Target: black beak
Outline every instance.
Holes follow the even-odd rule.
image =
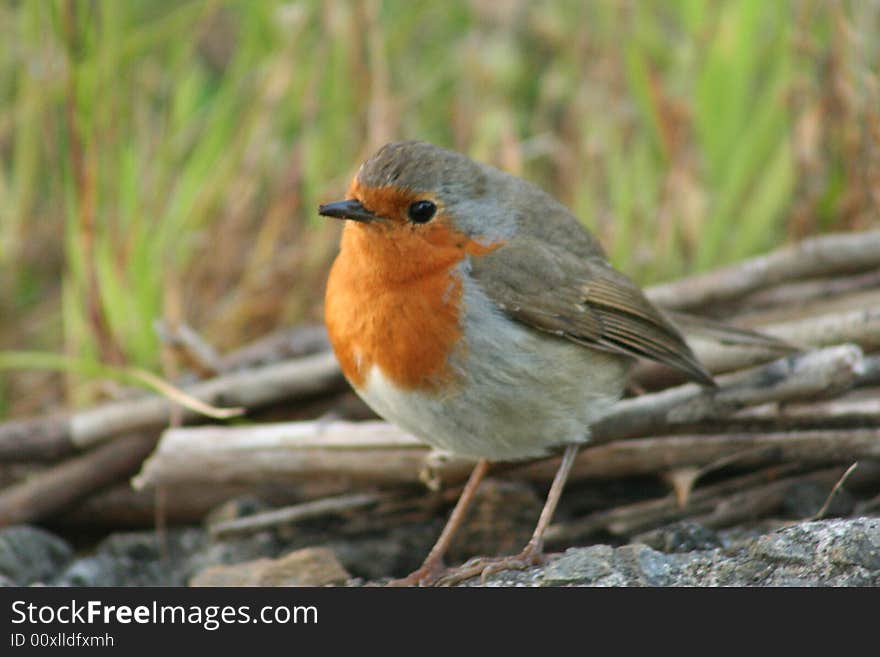
[[[318,210],[320,215],[342,219],[347,219],[367,223],[372,221],[378,218],[358,201],[354,199],[347,199],[347,200],[321,205]]]

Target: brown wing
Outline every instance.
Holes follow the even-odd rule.
[[[596,349],[655,360],[680,370],[703,385],[715,386],[713,379],[697,359],[678,331],[644,296],[637,286],[598,256],[583,258],[565,249],[528,239],[511,242],[487,255],[473,259],[471,272],[491,299],[509,316],[530,326]]]

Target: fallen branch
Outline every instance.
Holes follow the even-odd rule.
[[[805,318],[838,315],[842,315],[868,308],[880,308],[880,288],[864,291],[859,291],[834,297],[799,303],[781,304],[771,308],[767,308],[739,313],[730,318],[722,321],[741,327],[759,327],[802,320]],[[688,335],[686,326],[684,327],[685,335]]]
[[[880,388],[860,388],[850,395],[834,399],[799,403],[770,403],[742,410],[734,415],[730,420],[743,421],[764,421],[782,425],[798,422],[802,424],[825,424],[834,422],[841,426],[863,426],[867,423],[880,423]]]
[[[837,395],[853,386],[862,369],[862,352],[855,345],[842,345],[821,350],[788,356],[761,367],[719,378],[720,389],[714,392],[689,384],[619,402],[611,414],[592,428],[592,444],[653,433],[654,435],[668,431],[673,426],[726,417],[746,407],[769,402],[781,402]]]
[[[320,476],[334,476],[379,484],[418,482],[424,469],[427,447],[414,437],[384,422],[353,423],[322,421],[270,424],[248,427],[217,427],[173,428],[164,432],[161,442],[134,482],[139,487],[205,480],[229,482],[257,482],[282,477],[289,481]],[[837,393],[851,386],[859,370],[861,351],[850,344],[824,350],[790,356],[754,370],[721,378],[719,391],[711,392],[692,384],[620,402],[611,415],[593,428],[593,444],[672,430],[675,426],[727,416],[747,406],[772,401],[787,401]],[[466,461],[455,459],[430,464],[432,472],[454,480],[469,467]]]
[[[386,423],[304,422],[226,429],[209,427],[166,430],[160,443],[133,483],[139,488],[163,485],[233,483],[301,482],[311,479],[332,478],[364,487],[421,482],[429,449],[413,437]],[[737,465],[750,467],[777,461],[800,461],[812,463],[830,463],[880,457],[880,428],[870,429],[707,435],[699,434],[625,440],[584,448],[574,465],[571,479],[610,478],[654,473],[685,466],[701,467],[737,452],[749,452]],[[472,464],[458,458],[433,462],[433,474],[448,483],[465,477]],[[557,464],[555,458],[516,467],[517,476],[544,482],[552,480]]]
[[[647,291],[647,297],[662,307],[677,310],[693,310],[701,307],[734,300],[758,289],[785,282],[863,271],[880,267],[880,231],[833,234],[807,239],[797,244],[737,264],[688,277],[675,282],[651,287]]]
[[[794,484],[815,483],[836,491],[847,473],[852,474],[853,467],[839,466],[801,474],[791,474],[804,467],[798,463],[788,463],[729,479],[696,489],[691,493],[685,506],[680,505],[674,493],[655,499],[641,501],[593,513],[571,522],[551,526],[548,530],[547,542],[556,544],[580,542],[597,532],[604,531],[619,536],[632,537],[640,533],[674,522],[690,519],[704,526],[716,529],[731,526],[743,521],[755,519],[776,511],[783,505],[786,495]],[[860,481],[853,483],[857,486],[872,485],[880,479],[880,467],[875,465],[866,469]]]
[[[94,450],[50,468],[18,484],[11,486],[0,492],[0,526],[4,526],[30,522],[46,518],[67,508],[86,496],[134,473],[155,445],[156,439],[154,435],[139,434],[124,437],[101,446]]]
[[[227,428],[215,426],[168,429],[134,481],[134,487],[140,488],[189,482],[260,483],[271,481],[297,482],[309,479],[329,477],[344,481],[377,484],[417,483],[428,448],[414,437],[385,422],[310,421]]]
[[[215,376],[221,371],[220,356],[209,343],[202,338],[192,327],[185,323],[170,323],[158,318],[154,323],[154,329],[163,345],[173,350],[178,361],[184,361],[198,372],[200,378]]]
[[[801,306],[806,303],[820,300],[838,298],[839,296],[880,287],[880,269],[849,276],[839,276],[786,283],[758,291],[739,300],[732,309],[734,315],[783,306]]]
[[[92,528],[145,528],[154,527],[160,514],[167,525],[200,524],[207,514],[231,499],[253,500],[273,507],[285,506],[304,500],[311,500],[344,494],[348,491],[345,483],[327,479],[306,481],[299,484],[284,482],[262,484],[217,484],[209,486],[199,483],[163,487],[159,489],[137,490],[126,480],[92,494],[53,519],[53,523],[68,526],[84,526]]]
[[[880,428],[767,433],[705,434],[681,435],[627,440],[586,448],[579,454],[571,473],[571,479],[599,479],[651,474],[688,466],[701,467],[732,454],[743,453],[737,462],[738,467],[754,467],[775,462],[795,462],[825,464],[880,458]],[[553,475],[559,460],[553,459],[524,466],[517,475],[536,481],[549,481]]]
[[[311,324],[281,330],[261,338],[241,348],[220,357],[218,363],[219,371],[224,372],[246,369],[299,358],[331,350],[326,330],[323,324]]]
[[[91,528],[137,528],[154,526],[161,508],[166,525],[197,524],[213,509],[227,500],[244,495],[258,496],[259,487],[249,486],[206,486],[198,484],[185,486],[162,488],[160,505],[159,490],[135,491],[127,480],[94,493],[67,509],[52,522],[66,526],[87,526]]]
[[[340,514],[373,506],[389,496],[377,493],[360,493],[320,499],[234,519],[216,523],[209,526],[209,530],[214,539],[253,533],[292,524],[308,519]]]
[[[53,461],[73,454],[77,451],[70,438],[70,416],[66,414],[53,414],[42,418],[8,421],[0,424],[0,462]]]
[[[551,525],[546,537],[548,543],[556,544],[580,542],[599,531],[605,531],[618,536],[629,536],[653,528],[685,519],[694,515],[708,513],[726,497],[735,493],[777,480],[782,476],[803,468],[798,464],[788,464],[780,466],[775,466],[707,486],[697,488],[692,491],[685,506],[680,505],[677,496],[672,492],[662,498],[640,501],[597,512],[567,523]],[[836,468],[836,473],[843,468]]]
[[[115,436],[136,431],[153,431],[168,426],[172,404],[163,397],[151,395],[134,399],[109,403],[65,416],[57,416],[0,424],[0,461],[35,460],[51,455],[67,454],[76,449],[85,449]],[[282,400],[294,400],[343,389],[345,384],[333,353],[323,352],[308,357],[226,375],[185,387],[187,394],[204,402],[220,406],[240,406],[251,409]],[[183,422],[191,422],[201,417],[184,408],[181,413]]]
[[[849,468],[841,467],[830,468],[776,482],[751,490],[746,490],[731,496],[708,513],[691,517],[695,522],[710,528],[728,527],[742,522],[756,519],[777,511],[783,504],[792,485],[802,483],[814,483],[831,489],[849,473],[848,480],[852,486],[875,485],[880,478],[880,467],[861,467],[853,474],[851,465]],[[858,474],[860,481],[855,481]]]
[[[853,311],[843,314],[833,314],[773,325],[758,327],[761,331],[795,345],[805,348],[821,348],[844,343],[858,344],[865,352],[880,350],[880,306]],[[699,359],[712,374],[720,374],[767,362],[778,358],[778,352],[760,347],[730,346],[694,338],[689,341]],[[656,363],[640,361],[634,370],[633,379],[638,385],[651,389],[661,388],[682,380],[678,372]]]

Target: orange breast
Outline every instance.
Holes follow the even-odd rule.
[[[340,252],[329,275],[326,295],[325,318],[330,339],[345,375],[356,388],[363,386],[371,367],[378,366],[384,376],[401,388],[431,390],[451,381],[453,374],[448,366],[449,356],[454,349],[463,348],[461,322],[462,284],[454,268],[467,254],[480,254],[491,250],[452,229],[445,222],[439,221],[435,225],[419,227],[419,234],[407,226],[346,223]]]

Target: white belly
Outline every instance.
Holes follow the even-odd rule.
[[[465,324],[464,345],[450,359],[456,381],[455,385],[440,392],[415,392],[398,388],[375,366],[371,369],[364,386],[357,392],[378,414],[435,447],[464,457],[512,460],[542,456],[555,446],[586,441],[589,436],[589,426],[608,412],[622,392],[628,365],[627,359],[577,345],[565,339],[535,331],[503,315],[466,275],[462,300],[468,320]]]

